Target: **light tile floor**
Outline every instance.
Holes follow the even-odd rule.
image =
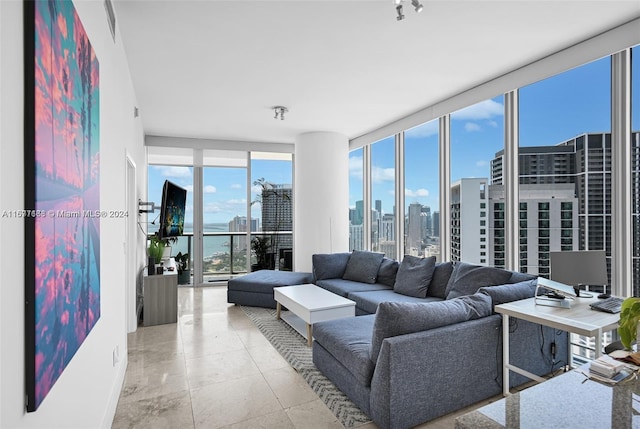
[[[128,336],[128,365],[112,428],[160,429],[225,428],[311,429],[316,428],[339,429],[343,427],[297,372],[293,370],[265,338],[239,307],[226,303],[226,285],[220,286],[192,288],[184,287],[178,289],[178,323],[139,328]],[[453,428],[455,417],[490,402],[489,400],[474,406],[430,422],[418,427],[433,429]],[[376,429],[376,424],[359,425],[359,429]]]

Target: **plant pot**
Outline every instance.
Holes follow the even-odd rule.
[[[178,275],[177,282],[182,285],[185,284],[189,284],[190,282],[190,270],[181,270],[183,271],[178,271]]]

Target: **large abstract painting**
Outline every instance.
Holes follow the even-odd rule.
[[[26,300],[25,337],[27,411],[35,411],[46,397],[100,317],[100,237],[99,148],[100,138],[99,63],[72,1],[25,1],[25,211],[25,296]]]

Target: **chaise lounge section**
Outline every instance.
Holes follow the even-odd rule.
[[[280,271],[268,270],[261,270],[239,277],[228,280],[227,298],[227,302],[240,305],[252,306],[270,308],[276,308],[273,292],[273,287],[307,284],[313,282],[313,277],[311,273],[303,272]]]

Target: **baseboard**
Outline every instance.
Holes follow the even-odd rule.
[[[118,368],[116,378],[113,384],[112,390],[108,404],[106,408],[105,413],[101,427],[104,429],[111,429],[115,415],[119,399],[124,383],[124,381],[128,364],[128,350],[126,350]]]

